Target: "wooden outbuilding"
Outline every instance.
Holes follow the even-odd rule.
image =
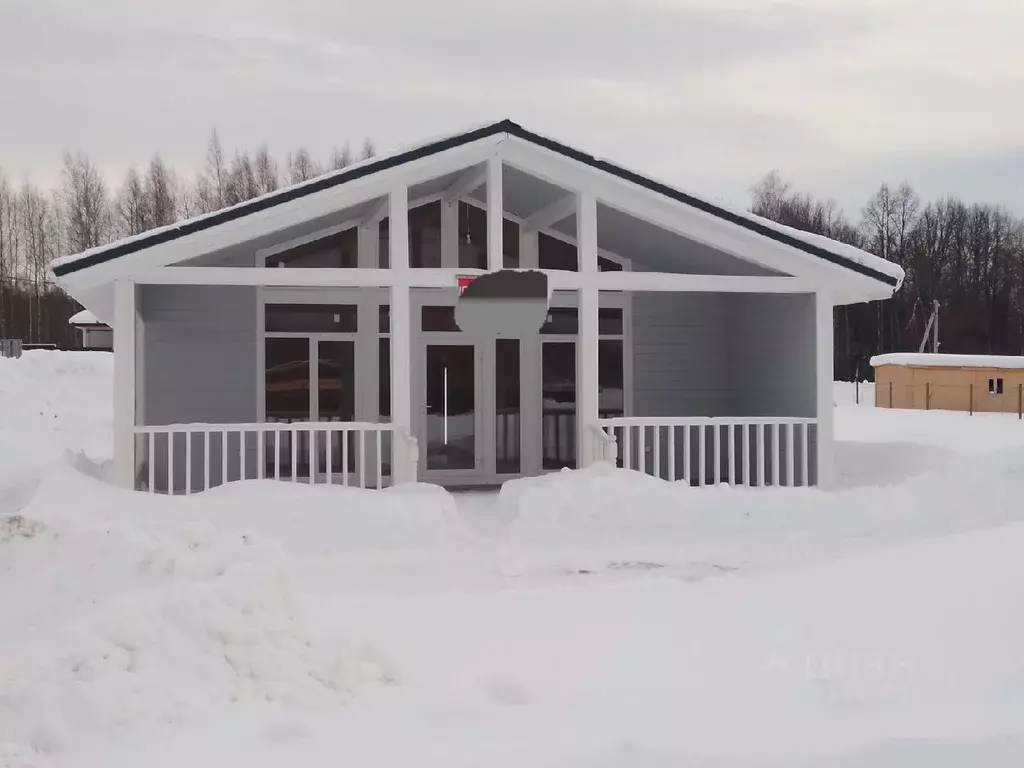
[[[1020,413],[1024,404],[1024,356],[911,353],[877,355],[870,360],[875,372],[875,406],[907,409],[924,409]]]

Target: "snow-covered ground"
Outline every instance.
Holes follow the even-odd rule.
[[[1007,415],[875,410],[868,385],[855,406],[853,385],[836,384],[839,490],[694,490],[615,470],[597,469],[508,484],[500,495],[451,494],[425,485],[378,492],[251,482],[171,499],[127,492],[105,483],[110,453],[110,355],[34,352],[0,367],[0,767],[361,765],[474,766],[1019,766],[1024,757],[1024,424]]]

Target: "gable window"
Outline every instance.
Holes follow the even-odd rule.
[[[358,235],[355,227],[266,257],[266,267],[317,268],[357,268]]]
[[[539,236],[538,243],[538,265],[540,269],[570,271],[578,271],[578,253],[576,245],[542,232]],[[623,265],[605,257],[598,255],[598,272],[623,271]]]
[[[486,209],[461,201],[458,207],[458,268],[488,269],[488,260],[487,214]],[[503,267],[514,268],[519,266],[519,224],[506,218],[503,221]]]
[[[998,378],[989,378],[988,382],[989,386],[989,394],[994,395],[999,395],[1004,393],[1004,379],[1000,377]]]
[[[551,270],[578,271],[577,249],[575,245],[541,232],[538,239],[538,265],[540,269]]]
[[[439,200],[409,209],[408,219],[410,268],[438,268],[442,267],[441,242],[441,204]],[[384,217],[378,225],[378,261],[381,269],[390,268],[390,232],[389,217]]]
[[[415,268],[438,268],[442,267],[441,242],[441,202],[438,201],[410,209],[409,214],[409,231],[410,267]]]

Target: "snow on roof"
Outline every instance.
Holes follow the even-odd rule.
[[[68,321],[69,325],[103,325],[103,323],[90,311],[86,309],[79,312],[72,316]]]
[[[74,254],[59,257],[49,264],[58,276],[131,253],[320,191],[334,187],[349,180],[389,169],[422,155],[428,155],[503,132],[613,175],[624,181],[639,185],[649,190],[810,254],[877,279],[896,290],[904,278],[904,271],[898,265],[852,246],[785,226],[682,190],[678,187],[589,154],[558,141],[527,130],[508,119],[427,141],[384,155],[374,157],[317,177],[226,208]]]
[[[871,357],[870,364],[874,367],[885,365],[900,365],[914,367],[986,368],[1024,370],[1024,356],[915,353],[891,353]]]
[[[744,211],[742,215],[767,227],[771,228],[807,243],[829,251],[844,258],[888,275],[898,280],[901,285],[906,272],[898,265],[886,259],[877,256],[854,246],[819,235],[799,230]]]

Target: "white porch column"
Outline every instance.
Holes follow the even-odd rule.
[[[455,199],[442,198],[441,203],[441,267],[455,270],[459,265],[459,230],[458,226],[459,200]]]
[[[816,415],[817,419],[817,477],[819,487],[828,488],[832,486],[834,478],[833,377],[833,346],[834,340],[833,307],[830,295],[819,292],[815,294],[817,399]]]
[[[524,269],[539,269],[539,233],[534,230],[526,230],[521,228],[520,237],[520,267]]]
[[[357,307],[357,327],[359,331],[355,339],[356,401],[355,417],[357,421],[377,422],[379,417],[378,398],[379,347],[378,342],[378,306],[380,294],[377,288],[360,291]],[[359,269],[376,269],[379,258],[379,223],[360,224],[357,233],[357,264]]]
[[[114,425],[114,471],[117,484],[129,489],[134,489],[135,475],[135,442],[134,429],[136,422],[136,284],[130,280],[118,279],[114,285],[114,350],[115,360],[113,421]]]
[[[487,194],[487,208],[488,268],[491,272],[503,269],[503,202],[502,179],[502,163],[500,157],[495,156],[488,159],[487,164],[486,182]]]
[[[578,458],[580,467],[588,466],[595,460],[589,427],[596,426],[598,417],[598,321],[599,293],[596,280],[598,269],[597,240],[597,199],[591,194],[582,191],[577,198],[578,257],[581,286],[579,293],[579,340],[577,346],[577,410]]]
[[[407,279],[397,279],[391,290],[391,372],[392,424],[413,435],[411,395],[411,337],[410,289]],[[396,278],[406,278],[409,270],[408,192],[406,184],[401,184],[389,192],[389,241],[390,267],[395,273]],[[404,454],[396,443],[394,454],[394,482],[407,482],[416,480]]]
[[[357,261],[359,269],[374,269],[379,267],[379,222],[361,223],[357,230]]]

